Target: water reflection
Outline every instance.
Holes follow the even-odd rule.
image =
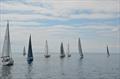
[[[46,60],[45,58],[45,66],[46,74],[50,69],[50,65],[48,57]]]
[[[17,55],[16,59],[16,63],[15,65],[10,67],[6,66],[4,66],[0,65],[0,79],[101,79],[120,79],[120,75],[119,77],[120,71],[120,55],[116,54],[117,55],[111,55],[108,59],[106,55],[102,54],[93,54],[87,55],[82,59],[77,55],[76,54],[74,55],[71,56],[73,57],[67,58],[68,57],[61,59],[56,56],[49,59],[44,58],[42,57],[36,56],[36,61],[29,65],[25,60],[25,57],[22,61],[23,56],[19,59]],[[20,56],[22,56],[21,54]]]
[[[83,63],[83,58],[80,58],[78,61],[79,65],[81,66]]]
[[[65,75],[64,70],[64,58],[60,60],[60,71],[61,75]]]
[[[26,79],[32,79],[33,73],[32,72],[33,66],[32,62],[31,64],[28,64],[27,70]]]
[[[77,65],[78,69],[77,67],[79,77],[81,78],[79,79],[85,79],[84,70],[83,63],[84,65],[83,60],[83,58],[80,58],[78,61],[78,67]]]
[[[51,73],[51,66],[50,59],[46,58],[45,60],[44,67],[44,71],[45,79],[47,79],[52,78]]]
[[[11,66],[2,66],[2,73],[0,79],[12,79],[11,68]]]

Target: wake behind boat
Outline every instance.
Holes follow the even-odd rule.
[[[61,43],[60,50],[60,57],[63,58],[65,57],[64,46],[63,48],[63,43]]]
[[[47,58],[51,57],[50,56],[48,53],[48,43],[46,39],[45,50],[45,55],[43,55]]]
[[[14,63],[14,61],[12,57],[11,48],[10,38],[9,29],[9,22],[8,20],[7,25],[6,31],[5,35],[3,47],[2,52],[2,58],[1,56],[3,65],[8,66],[15,64]]]
[[[29,39],[28,52],[27,58],[28,64],[31,64],[33,60],[33,54],[32,47],[31,38],[31,34],[29,38]]]

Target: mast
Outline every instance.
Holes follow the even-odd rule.
[[[48,43],[46,39],[45,51],[46,51],[46,55],[48,55]]]
[[[28,58],[27,56],[28,60],[28,61],[30,60],[28,59],[33,60],[33,54],[32,47],[31,38],[31,34],[29,38],[29,42],[28,53]]]
[[[3,47],[2,52],[2,57],[10,57],[11,49],[10,39],[9,28],[9,21],[7,21],[7,26],[5,34]]]
[[[63,43],[62,41],[60,49],[61,51],[61,55],[65,55],[64,50]]]
[[[107,55],[110,56],[109,50],[107,45]]]
[[[80,56],[83,57],[82,47],[81,46],[81,41],[79,37],[78,42],[78,48]]]

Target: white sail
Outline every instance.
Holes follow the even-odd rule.
[[[51,57],[50,56],[48,53],[48,43],[46,39],[46,41],[45,44],[46,42],[45,47],[45,55],[43,55],[47,58]]]
[[[71,56],[69,47],[69,43],[68,42],[67,51],[67,56],[70,57]]]
[[[70,52],[69,48],[69,44],[68,42],[67,52],[68,56]]]
[[[80,37],[78,40],[78,48],[80,56],[83,57],[83,54],[81,44]]]
[[[5,34],[4,42],[2,52],[2,57],[10,57],[11,49],[10,40],[9,27],[9,23],[7,23],[7,26]]]
[[[3,59],[2,58],[3,65],[13,65],[14,61],[12,58],[11,51],[10,37],[9,30],[9,22],[7,22],[7,26],[6,30],[5,35],[3,46],[2,53],[2,57]]]

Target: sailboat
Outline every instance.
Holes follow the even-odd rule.
[[[50,56],[48,53],[48,43],[46,39],[45,50],[45,55],[43,55],[47,58],[51,57]]]
[[[70,51],[69,48],[69,44],[68,42],[67,52],[67,56],[70,57],[71,57]]]
[[[60,57],[63,58],[65,57],[64,46],[63,48],[63,43],[61,43],[60,50]]]
[[[81,57],[82,58],[83,58],[83,54],[81,44],[80,37],[78,40],[78,50]]]
[[[107,45],[107,55],[110,56],[109,50]]]
[[[31,64],[33,60],[33,54],[32,47],[31,38],[31,34],[29,38],[29,39],[28,52],[27,58],[28,64]]]
[[[26,54],[25,46],[24,45],[23,52],[23,56],[27,55]]]
[[[8,66],[15,64],[14,63],[14,61],[12,57],[11,50],[10,36],[9,31],[9,21],[7,21],[7,26],[5,35],[3,47],[2,52],[2,58],[1,56],[3,65]]]

